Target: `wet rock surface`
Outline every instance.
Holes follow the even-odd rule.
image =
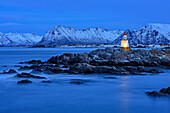
[[[24,73],[24,72],[20,74],[15,75],[20,78],[31,78],[42,79],[46,79],[46,77],[36,76],[29,73]]]
[[[107,76],[103,78],[107,79],[118,79],[116,77],[110,76]]]
[[[74,84],[84,84],[84,82],[80,81],[72,81],[69,83]]]
[[[20,64],[26,63],[29,64],[40,64],[44,63],[40,60],[32,60],[30,61],[20,62]]]
[[[89,53],[78,53],[74,54],[70,53],[66,53],[52,57],[45,62],[43,62],[39,60],[35,60],[24,62],[26,63],[33,64],[32,66],[28,67],[23,67],[21,68],[33,69],[33,72],[42,72],[48,74],[68,73],[73,74],[80,74],[101,73],[106,73],[110,74],[127,75],[131,74],[138,75],[144,75],[147,73],[163,73],[163,69],[170,69],[170,51],[169,49],[165,50],[158,49],[150,50],[146,50],[142,49],[127,51],[122,51],[121,49],[107,48],[105,49],[99,49],[92,51]]]
[[[91,80],[81,79],[71,79],[70,82],[72,84],[84,84],[90,82],[91,82]]]
[[[5,70],[1,73],[0,74],[9,74],[18,73],[13,69],[11,69],[7,71]]]
[[[27,79],[26,80],[22,80],[17,82],[18,84],[25,83],[31,83],[33,82]]]
[[[42,83],[51,83],[51,81],[49,80],[46,80],[42,81]]]
[[[11,69],[7,72],[5,73],[18,73],[13,69]]]
[[[170,96],[170,87],[166,88],[161,89],[158,93],[158,91],[146,92],[149,96],[159,97],[164,96]]]

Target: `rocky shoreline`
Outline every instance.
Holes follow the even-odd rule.
[[[18,68],[18,71],[28,70],[32,71],[29,73],[24,72],[20,73],[13,69],[7,70],[9,71],[4,70],[3,74],[16,74],[13,76],[18,78],[23,79],[17,82],[19,84],[32,83],[31,79],[42,79],[41,83],[51,83],[51,79],[50,81],[47,76],[45,77],[44,77],[37,75],[43,73],[49,75],[50,75],[62,73],[75,74],[82,74],[103,73],[112,75],[145,75],[153,73],[163,73],[165,70],[170,69],[170,49],[160,49],[146,50],[142,49],[127,51],[122,51],[121,49],[107,48],[105,49],[99,49],[92,51],[89,53],[77,53],[73,54],[71,53],[65,53],[61,55],[54,56],[44,62],[40,60],[34,60],[22,62],[13,66]],[[168,89],[162,89],[158,92],[156,91],[148,92],[146,93],[150,96],[154,96],[158,97],[163,96],[169,96],[170,87],[166,88]],[[68,83],[73,84],[85,84],[89,82],[88,80],[78,79],[73,79]],[[116,77],[110,76],[104,76],[105,79],[117,79]]]
[[[33,69],[32,71],[33,73],[38,72],[42,72],[48,74],[68,73],[71,74],[83,74],[100,73],[104,73],[122,75],[144,75],[148,73],[163,73],[163,69],[170,69],[170,51],[169,49],[163,50],[160,49],[146,50],[141,49],[128,51],[122,51],[121,49],[107,48],[105,49],[99,49],[92,51],[89,53],[78,53],[74,54],[70,53],[65,53],[61,55],[54,56],[47,60],[47,61],[43,62],[39,60],[35,60],[23,62],[19,62],[21,63],[32,64],[32,66],[28,67],[29,66],[21,67],[19,68],[22,69]]]
[[[103,73],[111,74],[124,75],[146,75],[149,73],[163,73],[165,69],[170,69],[170,49],[161,50],[161,49],[146,50],[142,49],[126,51],[122,51],[121,49],[107,48],[105,49],[99,49],[92,51],[89,53],[74,53],[76,54],[69,53],[65,53],[61,55],[54,56],[44,62],[40,60],[34,60],[22,62],[19,63],[22,64],[28,64],[32,66],[24,66],[18,65],[16,66],[20,68],[17,70],[23,70],[30,69],[33,71],[30,73],[35,73],[56,74],[62,73],[77,74],[82,74]],[[5,71],[2,73],[17,73],[15,70],[11,69],[9,71]]]

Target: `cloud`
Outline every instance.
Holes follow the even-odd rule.
[[[23,24],[17,23],[0,23],[1,28],[3,26],[18,26]]]

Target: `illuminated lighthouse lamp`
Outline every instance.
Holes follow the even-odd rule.
[[[124,51],[129,51],[130,50],[128,41],[127,36],[127,35],[124,31],[123,37],[121,41],[121,49]]]

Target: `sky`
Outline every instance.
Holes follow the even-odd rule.
[[[123,30],[129,29],[131,30],[138,29],[149,23],[157,23],[170,24],[170,0],[0,0],[0,32],[6,33],[10,32],[27,33],[34,33],[38,35],[44,35],[49,29],[54,27],[58,25],[62,25],[79,29],[84,29],[92,27],[98,27],[111,30],[118,30],[116,29]]]

